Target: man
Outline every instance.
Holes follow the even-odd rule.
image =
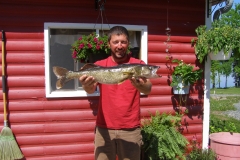
[[[96,83],[93,77],[84,75],[79,78],[80,83],[85,91],[90,94],[96,90],[97,85],[99,85],[100,91],[100,95],[98,113],[96,122],[95,145],[95,160],[115,160],[117,155],[119,160],[140,160],[140,156],[142,141],[140,126],[140,92],[146,94],[150,94],[152,85],[149,79],[143,78],[136,79],[134,78],[127,80],[121,84],[112,85],[100,84]],[[94,64],[101,66],[107,67],[114,66],[125,63],[145,63],[141,60],[130,57],[131,56],[127,54],[127,50],[129,45],[129,35],[127,29],[121,26],[116,26],[111,28],[108,34],[108,44],[111,51],[111,56],[103,60],[98,61]]]

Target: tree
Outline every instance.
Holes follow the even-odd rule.
[[[217,84],[219,80],[218,79],[216,79],[219,72],[220,67],[221,65],[220,61],[213,60],[212,62],[211,60],[211,78],[210,76],[213,85],[212,88],[215,88],[216,82]],[[217,82],[215,81],[217,80]]]
[[[239,28],[240,31],[240,4],[235,4],[235,7],[228,12],[222,15],[219,21],[224,24],[228,24],[232,26],[232,27]],[[233,76],[235,80],[235,85],[236,87],[240,87],[240,48],[238,48],[233,51],[234,62],[233,60]]]
[[[227,78],[232,72],[232,63],[234,60],[232,56],[230,59],[226,61],[222,61],[221,64],[222,62],[221,68],[222,74],[225,75],[226,79],[225,84],[225,88],[227,88]]]

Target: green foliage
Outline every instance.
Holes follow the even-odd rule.
[[[223,75],[229,76],[231,74],[232,70],[232,68],[233,58],[230,58],[230,59],[221,63],[222,65],[221,64],[222,67],[221,68],[223,69],[221,70]]]
[[[110,53],[110,49],[108,46],[108,36],[106,35],[101,36],[97,36],[95,32],[92,32],[94,33],[88,35],[84,35],[74,42],[72,45],[71,52],[72,50],[72,58],[78,60],[83,60],[87,61],[89,59],[89,55],[92,54],[108,54]],[[127,51],[128,55],[130,52],[130,45]]]
[[[240,42],[239,44],[240,38],[240,31],[239,27],[235,28],[230,25],[224,24],[218,20],[212,23],[212,26],[208,31],[206,25],[200,25],[200,26],[196,28],[197,38],[192,39],[191,42],[194,47],[195,47],[195,51],[196,55],[199,60],[200,64],[201,63],[205,60],[207,55],[212,52],[212,53],[216,54],[223,49],[224,53],[225,54],[229,54],[228,53],[231,49],[235,51],[235,52],[239,54],[240,52]]]
[[[223,111],[232,110],[236,110],[236,109],[233,104],[236,103],[238,103],[240,101],[240,97],[238,96],[234,97],[236,96],[230,96],[226,98],[222,98],[220,97],[219,99],[215,99],[211,98],[210,101],[211,112],[212,111]]]
[[[222,113],[225,111],[232,110],[236,110],[236,109],[233,104],[235,103],[239,103],[240,101],[240,96],[227,96],[229,97],[219,99],[215,99],[211,98],[210,101],[210,110],[211,108],[210,117],[210,133],[221,132],[223,131],[228,132],[235,132],[240,133],[240,121],[234,118],[228,116]],[[222,92],[223,94],[230,93],[234,93],[235,90],[233,89],[238,89],[239,92],[239,89],[237,88],[234,88],[230,89],[221,89],[221,90],[226,92]],[[229,90],[231,91],[226,91]]]
[[[213,85],[213,88],[215,88],[215,84],[219,82],[218,81],[217,76],[219,72],[221,69],[221,65],[220,61],[212,60],[211,63],[211,73],[210,78]]]
[[[237,129],[234,123],[232,122],[231,122],[224,120],[220,120],[212,118],[211,117],[210,126],[210,133],[223,132],[235,132],[236,134],[237,130]]]
[[[98,54],[102,52],[105,53],[109,53],[108,42],[108,38],[106,35],[98,37],[97,36],[95,32],[93,33],[88,35],[84,35],[81,37],[76,41],[72,44],[72,55],[73,59],[82,60],[86,60],[88,59],[90,54],[92,53],[97,54],[98,52]]]
[[[230,25],[233,28],[238,28],[238,32],[240,32],[239,28],[240,26],[240,5],[239,3],[234,5],[236,6],[234,7],[229,11],[228,12],[221,15],[221,18],[219,23],[224,24]],[[233,74],[235,78],[235,80],[240,79],[240,47],[233,49],[233,55],[234,59],[233,68]],[[239,86],[239,83],[238,84]]]
[[[193,140],[192,142],[191,140],[192,150],[190,153],[190,154],[187,155],[187,160],[215,160],[217,156],[215,152],[210,148],[206,149],[202,149],[201,145],[195,140]]]
[[[221,81],[216,79],[217,74],[220,78],[220,75],[224,75],[226,78],[229,77],[232,72],[232,66],[234,59],[232,56],[229,60],[222,61],[218,61],[212,60],[211,67],[211,78],[210,76],[212,83],[218,83],[219,83],[220,86],[220,82]],[[227,87],[227,83],[225,83],[225,87]],[[215,81],[217,80],[217,82]]]
[[[159,160],[163,159],[166,160],[170,160],[179,159],[177,158],[186,159],[183,155],[185,151],[186,146],[188,143],[187,139],[177,130],[181,125],[181,119],[182,115],[178,114],[174,116],[170,114],[162,113],[164,114],[159,114],[159,112],[156,112],[155,116],[151,115],[151,119],[149,120],[145,120],[143,123],[142,132],[144,145],[143,146],[144,153],[144,158],[150,160]]]
[[[216,156],[217,157],[215,152],[211,149],[197,149],[192,152],[190,154],[187,158],[187,160],[216,160]]]
[[[240,75],[240,66],[235,66],[233,70],[234,70],[234,72],[238,75]]]
[[[236,128],[236,133],[240,133],[240,121],[234,118],[226,116],[227,115],[220,115],[215,113],[211,113],[210,118],[210,120],[218,121],[222,121],[224,120],[230,123],[234,124],[234,125]],[[218,130],[216,129],[215,129],[216,127],[215,128],[211,131],[209,132],[215,132],[214,130]],[[233,127],[229,127],[227,128],[234,129],[234,127]],[[212,129],[210,128],[209,128],[210,130]],[[209,122],[211,123],[211,121]],[[211,124],[210,125],[211,128]]]
[[[186,85],[192,84],[198,80],[202,78],[202,69],[194,70],[193,71],[194,67],[192,65],[184,63],[183,60],[182,60],[175,59],[171,61],[178,64],[175,68],[174,66],[174,70],[172,74],[172,81],[170,85],[173,86],[177,86],[180,80]]]
[[[240,5],[239,3],[234,5],[236,6],[234,7],[229,11],[228,12],[221,15],[221,17],[220,22],[224,24],[227,24],[235,28],[236,28],[240,27]]]

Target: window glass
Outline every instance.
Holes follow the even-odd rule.
[[[44,28],[45,58],[45,64],[46,86],[46,97],[74,97],[91,96],[95,96],[99,95],[98,89],[94,94],[89,95],[82,89],[81,85],[77,79],[71,80],[65,84],[63,88],[59,89],[56,89],[56,84],[57,78],[52,70],[53,66],[57,66],[65,68],[71,71],[78,71],[86,62],[76,62],[72,57],[71,45],[78,39],[83,35],[87,35],[95,32],[100,35],[107,34],[109,27],[107,27],[101,31],[99,27],[95,27],[96,29],[91,28],[92,24],[83,24],[61,23],[45,23]],[[129,37],[132,55],[133,57],[138,58],[144,60],[147,64],[147,49],[142,50],[142,45],[147,46],[146,26],[141,26],[135,27],[130,25],[129,27],[124,26],[129,30]],[[94,57],[88,62],[93,63],[97,60],[106,58],[109,55],[105,56],[94,55]],[[136,29],[130,29],[134,27]]]

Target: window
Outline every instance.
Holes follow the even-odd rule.
[[[45,57],[45,78],[46,96],[47,98],[54,97],[75,97],[96,96],[100,95],[98,89],[92,94],[87,94],[82,88],[80,84],[77,79],[72,80],[65,84],[63,88],[59,89],[56,89],[56,84],[57,78],[52,70],[53,66],[60,66],[72,71],[76,71],[84,65],[84,63],[78,62],[74,62],[71,51],[71,44],[76,40],[83,35],[87,35],[93,32],[99,33],[100,32],[109,30],[111,26],[116,26],[113,24],[102,24],[104,25],[99,24],[93,25],[95,24],[71,23],[44,23],[44,35]],[[147,63],[147,26],[131,25],[121,25],[128,29],[132,54],[132,56],[141,59]]]

